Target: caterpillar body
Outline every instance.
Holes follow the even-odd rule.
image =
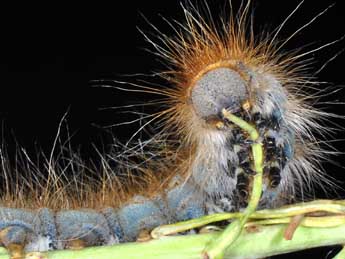
[[[64,170],[73,168],[70,164],[62,168],[55,168],[52,158],[47,159],[47,175],[34,173],[27,177],[10,176],[3,161],[2,168],[3,191],[0,212],[0,243],[9,250],[13,258],[21,258],[24,251],[41,251],[99,245],[107,245],[138,240],[142,232],[164,224],[190,219],[218,212],[238,211],[246,207],[253,178],[252,157],[248,135],[221,115],[224,108],[256,127],[265,152],[263,194],[258,207],[269,208],[284,204],[304,194],[303,189],[310,187],[312,182],[328,182],[327,178],[320,172],[318,165],[325,152],[319,146],[313,131],[328,131],[319,121],[330,115],[313,107],[307,102],[311,99],[305,91],[314,87],[315,83],[303,74],[305,64],[298,61],[307,54],[298,52],[284,53],[279,52],[285,43],[279,43],[276,39],[281,27],[265,38],[255,35],[248,24],[248,15],[251,4],[249,0],[241,6],[237,14],[233,14],[218,28],[213,21],[208,21],[192,6],[184,10],[186,20],[184,24],[176,24],[176,36],[172,38],[160,33],[158,39],[162,41],[162,45],[157,44],[145,35],[146,39],[153,44],[156,54],[168,62],[169,70],[160,74],[172,87],[161,89],[143,85],[131,84],[138,91],[155,93],[163,96],[166,109],[151,116],[163,124],[159,132],[147,142],[134,145],[119,155],[115,155],[109,160],[105,160],[99,176],[91,176],[92,182],[85,186],[85,180],[77,177],[87,169],[81,167],[78,161],[69,161],[77,168],[69,176]],[[134,153],[136,163],[131,162],[132,158],[123,158],[122,154]],[[154,146],[152,153],[143,151],[143,146]],[[120,166],[112,168],[110,160],[116,160]]]

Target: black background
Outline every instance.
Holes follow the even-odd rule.
[[[141,13],[168,35],[173,35],[173,30],[161,19],[160,14],[170,20],[175,19],[183,22],[183,12],[178,1],[113,1],[107,4],[99,2],[76,5],[58,3],[41,5],[15,5],[2,8],[0,18],[0,119],[3,125],[2,134],[8,145],[10,152],[14,150],[13,137],[33,156],[38,146],[48,153],[52,147],[59,123],[64,113],[68,110],[67,122],[70,132],[76,133],[71,142],[74,148],[80,147],[83,157],[93,157],[92,143],[99,147],[108,140],[103,128],[127,119],[127,115],[118,114],[114,111],[103,108],[134,103],[156,97],[112,90],[93,86],[92,80],[103,79],[121,79],[122,74],[149,73],[162,70],[164,66],[151,54],[143,49],[148,48],[153,50],[136,28],[138,26],[145,31],[153,31],[140,14]],[[292,49],[313,42],[318,46],[337,39],[345,34],[344,6],[341,0],[325,1],[307,0],[285,26],[280,35],[281,39],[287,37],[332,3],[337,4],[291,41],[285,49]],[[283,21],[300,2],[299,0],[280,1],[254,0],[255,18],[255,30],[259,31],[266,26],[273,29]],[[319,81],[327,81],[340,86],[345,84],[344,62],[345,56],[343,52],[318,75]],[[318,61],[312,66],[315,71],[334,55],[345,47],[343,41],[309,56]],[[123,141],[129,138],[138,125],[112,128],[113,134]],[[344,168],[330,164],[324,167],[338,180],[345,180]],[[305,254],[303,258],[326,258],[330,248]],[[216,18],[218,10],[222,9],[225,0],[210,1],[210,6]],[[345,102],[345,94],[344,90],[330,97],[321,100]],[[329,111],[344,115],[344,105],[325,105]],[[342,152],[344,140],[332,144]],[[336,163],[341,164],[344,156],[333,157]],[[344,134],[341,130],[335,138],[342,139]],[[339,191],[339,196],[344,197],[344,192]],[[239,1],[233,0],[235,7]],[[282,256],[278,258],[290,258]],[[338,123],[343,124],[340,119]]]

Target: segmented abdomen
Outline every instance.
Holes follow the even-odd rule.
[[[195,190],[188,184],[183,184],[174,188],[162,195],[149,199],[142,196],[134,196],[130,203],[118,209],[112,208],[106,208],[101,211],[88,209],[74,210],[66,210],[55,212],[47,208],[43,208],[36,210],[31,210],[0,207],[0,226],[1,240],[4,246],[8,244],[25,244],[25,250],[30,251],[44,251],[56,249],[76,248],[88,246],[105,245],[134,241],[138,236],[140,231],[146,230],[150,230],[159,225],[160,225],[201,216],[205,214],[204,205],[195,198]]]

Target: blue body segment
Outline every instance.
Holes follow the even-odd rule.
[[[48,218],[53,219],[49,216],[45,217],[46,209],[42,210],[42,213],[35,211],[26,210],[22,209],[6,208],[0,208],[0,232],[2,233],[0,243],[6,247],[11,244],[25,244],[25,248],[29,251],[44,251],[49,250],[54,248],[52,244],[51,238],[57,239],[54,235],[54,228],[55,224],[54,220],[48,220]],[[51,232],[51,237],[48,237],[49,232]]]
[[[167,201],[168,207],[174,217],[175,221],[181,221],[199,217],[205,215],[205,206],[203,203],[203,199],[198,198],[198,194],[195,187],[187,183],[185,183],[171,190],[167,194]]]
[[[24,228],[20,225],[11,225],[13,226],[9,227],[6,233],[6,238],[2,239],[2,243],[6,246],[10,245],[11,243],[20,244],[24,243],[27,239],[27,236],[29,236],[31,232],[28,232],[26,228]]]
[[[1,230],[7,227],[14,226],[18,226],[32,232],[40,225],[40,220],[39,218],[34,211],[25,211],[21,209],[8,208],[0,207],[0,230]]]
[[[58,245],[62,248],[68,247],[69,242],[73,240],[79,239],[84,241],[86,246],[97,245],[112,243],[113,237],[109,228],[108,223],[104,216],[100,213],[96,211],[90,210],[69,210],[65,211],[61,211],[56,214],[56,227],[59,234],[58,237],[60,244]]]
[[[158,196],[149,199],[142,196],[135,196],[126,204],[118,209],[112,208],[107,208],[100,211],[81,209],[83,210],[66,210],[55,212],[47,208],[42,208],[36,211],[32,211],[23,209],[0,208],[0,231],[5,230],[4,236],[0,238],[0,244],[6,246],[12,243],[22,244],[26,246],[26,250],[31,251],[42,251],[56,249],[62,249],[70,247],[70,242],[74,240],[82,240],[85,246],[105,245],[123,242],[135,241],[141,230],[151,230],[160,225],[172,223],[178,221],[199,217],[205,214],[204,204],[195,191],[196,188],[190,184],[183,183]]]
[[[151,200],[142,196],[135,196],[129,203],[123,207],[117,212],[120,224],[124,233],[125,241],[134,241],[138,235],[140,231],[145,229],[149,230],[159,225],[166,224],[167,220],[161,208],[160,204],[161,200],[157,199]]]

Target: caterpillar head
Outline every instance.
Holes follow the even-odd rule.
[[[219,133],[220,142],[211,138],[206,138],[208,143],[201,139],[198,143],[204,143],[204,149],[207,153],[207,146],[217,145],[219,152],[224,153],[213,166],[217,168],[217,173],[223,171],[223,177],[216,181],[225,182],[229,182],[223,191],[227,193],[237,194],[236,200],[243,205],[248,198],[251,177],[254,173],[252,166],[250,147],[250,139],[235,126],[227,124],[221,116],[221,110],[226,109],[236,114],[257,127],[260,133],[260,141],[264,144],[265,154],[265,190],[262,203],[269,203],[265,200],[275,200],[277,193],[276,189],[280,184],[286,165],[293,156],[295,141],[295,135],[293,131],[289,130],[288,123],[284,117],[287,111],[288,93],[280,83],[273,76],[258,69],[246,67],[241,61],[235,62],[223,62],[226,66],[218,67],[208,70],[199,77],[191,89],[191,106],[197,120],[202,120],[201,125],[214,132]],[[219,191],[219,182],[207,185],[206,190],[211,193]],[[210,160],[218,160],[207,154],[203,164],[210,164]],[[236,181],[236,191],[229,190],[229,187],[233,188],[233,181],[227,181],[231,178]],[[196,181],[201,182],[200,174],[196,173]],[[207,173],[198,166],[197,170]]]
[[[300,75],[299,71],[303,69],[304,64],[296,61],[305,55],[297,53],[280,53],[281,46],[275,40],[276,36],[266,38],[258,36],[261,41],[256,41],[253,31],[248,32],[246,21],[250,0],[247,5],[242,8],[236,16],[232,14],[228,22],[224,22],[221,28],[216,28],[213,22],[208,23],[194,10],[184,10],[187,21],[176,38],[163,38],[166,49],[158,48],[158,54],[166,58],[172,65],[172,69],[164,76],[177,87],[170,89],[170,106],[167,112],[167,127],[182,139],[181,145],[189,156],[186,163],[181,163],[180,172],[187,172],[187,178],[196,183],[204,194],[214,200],[227,203],[225,210],[241,207],[247,200],[252,178],[250,144],[246,136],[233,125],[226,124],[220,113],[224,108],[239,116],[255,126],[260,131],[260,138],[265,150],[265,182],[261,205],[271,207],[283,202],[309,186],[313,180],[320,181],[325,179],[318,169],[318,164],[323,155],[312,132],[323,129],[318,120],[327,115],[308,104],[308,96],[303,91],[314,84]]]

